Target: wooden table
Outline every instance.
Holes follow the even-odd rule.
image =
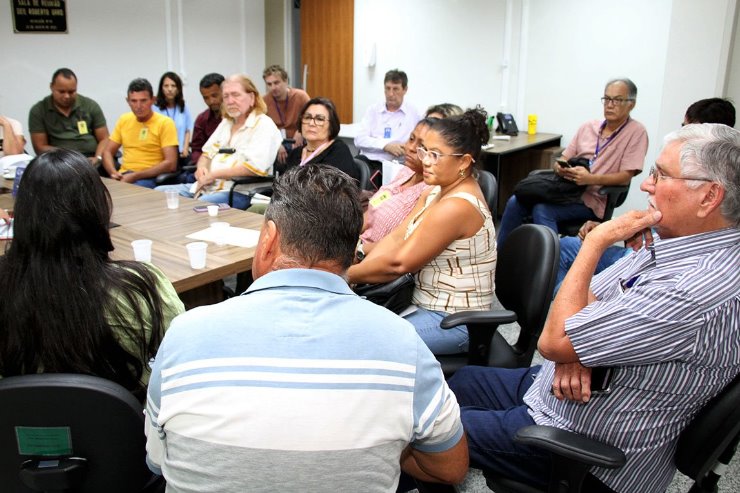
[[[112,227],[110,233],[115,250],[110,254],[114,260],[134,260],[131,241],[144,238],[152,240],[152,263],[161,269],[174,286],[187,308],[217,302],[223,300],[221,280],[227,276],[250,271],[255,249],[226,245],[221,246],[208,242],[206,269],[191,269],[185,245],[196,240],[188,239],[187,235],[209,227],[210,223],[218,221],[228,222],[232,226],[259,230],[264,216],[234,209],[220,211],[218,217],[211,217],[206,213],[196,213],[192,207],[205,203],[180,196],[179,209],[167,209],[165,194],[141,187],[108,179],[103,179],[111,194],[113,201]],[[12,210],[13,204],[11,194],[2,194],[0,198],[0,207]],[[12,189],[12,181],[7,180],[3,185]]]
[[[547,148],[560,146],[561,134],[539,133],[532,135],[520,132],[517,136],[512,136],[510,140],[491,140],[495,147],[481,151],[485,168],[494,173],[497,181],[499,213],[503,212],[503,208],[510,195],[514,185],[532,170],[542,167],[537,159],[533,158],[534,153],[529,151],[541,151]]]

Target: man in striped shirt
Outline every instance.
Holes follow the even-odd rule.
[[[445,382],[439,364],[415,332],[413,326],[391,312],[356,296],[345,281],[363,221],[358,189],[351,178],[332,167],[309,165],[292,169],[275,182],[272,203],[267,210],[253,262],[254,283],[243,295],[216,305],[197,308],[177,318],[167,332],[153,364],[146,407],[148,464],[167,479],[168,492],[338,491],[395,492],[401,469],[422,480],[452,483],[463,481],[469,463],[457,401]]]
[[[617,492],[664,492],[675,471],[672,458],[679,434],[698,411],[740,372],[740,193],[740,132],[722,124],[689,125],[667,136],[663,150],[641,187],[648,195],[648,210],[631,212],[595,228],[586,239],[554,302],[538,346],[546,361],[543,367],[519,370],[463,369],[449,383],[459,400],[470,447],[471,464],[536,483],[546,482],[550,460],[542,453],[515,443],[512,437],[518,428],[535,423],[571,430],[614,445],[626,452],[627,464],[616,471],[594,468],[589,492],[605,486]],[[646,236],[645,246],[593,278],[595,266],[606,248],[639,232]],[[591,368],[610,367],[613,372],[607,393],[591,393]],[[653,239],[649,233],[651,226],[657,234]]]

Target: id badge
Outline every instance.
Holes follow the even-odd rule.
[[[384,191],[379,194],[378,194],[372,198],[369,202],[371,206],[375,208],[388,199],[391,198],[391,194],[388,190],[384,190]]]
[[[77,122],[78,131],[80,135],[84,135],[88,134],[88,128],[86,122],[87,121],[81,120]]]
[[[139,139],[140,141],[144,141],[147,139],[148,135],[148,129],[149,128],[145,127],[141,129],[139,133]]]
[[[385,127],[384,130],[384,138],[387,139],[391,138],[391,127]]]

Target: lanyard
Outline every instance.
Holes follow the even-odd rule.
[[[601,150],[603,150],[622,130],[630,120],[629,116],[626,121],[614,132],[608,137],[604,143],[603,148],[601,145],[601,134],[606,126],[606,120],[601,124],[598,136],[597,137],[597,142],[595,151],[594,155],[589,162],[590,167],[597,158]]]
[[[282,110],[281,112],[279,101],[273,96],[272,96],[276,106],[280,120],[280,123],[284,128],[285,124],[285,120],[284,115]],[[284,107],[284,112],[287,114],[289,98],[290,98],[290,93],[288,89],[288,93],[286,96]]]
[[[333,140],[327,142],[323,144],[313,151],[310,156],[307,157],[300,162],[299,166],[303,166],[308,163],[318,154],[322,151],[328,146],[333,143]]]

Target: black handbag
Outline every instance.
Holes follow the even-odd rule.
[[[513,192],[519,202],[526,207],[531,207],[538,203],[565,204],[578,203],[586,187],[567,180],[553,172],[542,172],[538,173],[532,173],[519,182],[515,187]],[[573,158],[568,161],[568,165],[572,167],[577,166],[589,167],[589,160],[584,158]]]
[[[415,285],[414,275],[408,273],[388,283],[368,284],[357,285],[354,289],[355,293],[376,304],[383,306],[394,313],[398,314],[410,306]]]

